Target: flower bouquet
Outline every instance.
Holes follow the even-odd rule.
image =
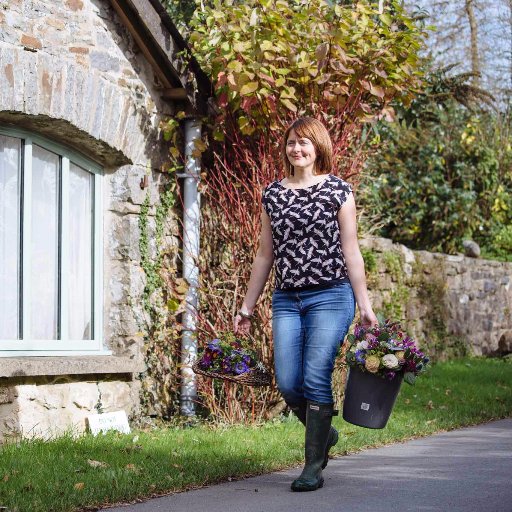
[[[353,334],[348,335],[347,339],[350,345],[346,354],[346,363],[350,368],[349,376],[347,381],[343,411],[343,417],[351,423],[370,428],[383,428],[387,423],[400,388],[402,380],[412,385],[415,381],[416,377],[428,367],[429,359],[417,347],[413,339],[402,331],[399,323],[381,319],[379,326],[366,328],[357,324]]]
[[[418,375],[426,369],[429,359],[425,354],[418,349],[414,341],[401,330],[399,323],[386,320],[377,327],[364,328],[360,325],[356,325],[354,332],[346,337],[350,345],[346,355],[346,363],[351,367],[357,366],[362,370],[390,380],[401,374],[405,382],[412,385]]]
[[[193,371],[197,374],[201,374],[211,378],[218,378],[250,386],[268,386],[271,382],[271,375],[267,369],[257,358],[256,353],[247,346],[247,343],[239,339],[233,333],[224,333],[221,336],[210,341],[199,351],[198,357],[192,367]]]

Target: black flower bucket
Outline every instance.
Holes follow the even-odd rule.
[[[346,385],[343,407],[343,418],[348,422],[358,426],[374,429],[381,429],[385,427],[390,416],[403,379],[403,373],[399,373],[391,380],[389,380],[361,370],[357,367],[350,367],[349,374]]]

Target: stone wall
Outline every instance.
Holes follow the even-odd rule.
[[[107,409],[124,408],[132,417],[140,414],[140,382],[136,375],[144,369],[144,337],[149,320],[142,306],[142,296],[146,281],[140,260],[139,243],[140,239],[139,222],[142,206],[149,193],[148,239],[154,239],[155,207],[168,183],[167,175],[161,171],[168,154],[168,145],[163,141],[159,127],[161,120],[173,115],[175,107],[172,102],[162,100],[160,87],[150,66],[107,0],[0,0],[0,125],[25,129],[80,152],[101,165],[105,172],[103,185],[104,281],[104,346],[113,352],[113,362],[97,374],[91,364],[87,374],[76,375],[61,384],[62,375],[73,372],[73,356],[67,366],[57,361],[48,361],[46,368],[28,375],[24,372],[25,358],[15,358],[6,367],[7,358],[0,358],[0,439],[11,432],[43,432],[51,427],[65,429],[71,425],[82,432],[85,427],[84,418],[87,412],[94,412],[100,390]],[[177,223],[171,217],[165,225],[163,240],[171,246],[177,245]],[[141,190],[140,181],[148,175],[148,187]],[[45,380],[47,375],[56,375],[50,380]],[[156,251],[153,243],[149,253]]]
[[[10,385],[0,387],[0,422],[2,422],[2,437],[8,439],[10,435],[29,437],[41,437],[47,439],[60,435],[64,432],[78,434],[84,431],[87,415],[122,410],[131,411],[138,400],[137,388],[132,385],[130,376],[123,380],[117,375],[107,378],[90,375],[88,376],[66,376],[11,380]]]
[[[142,174],[148,166],[158,169],[165,155],[158,138],[158,125],[162,115],[173,113],[173,105],[162,100],[151,68],[141,55],[133,39],[117,17],[109,2],[104,0],[0,0],[0,110],[5,121],[11,113],[17,125],[37,129],[39,134],[46,134],[73,147],[108,167],[118,166],[121,161],[133,163]]]
[[[399,320],[435,356],[442,358],[458,354],[471,353],[477,355],[490,354],[497,349],[500,338],[512,332],[512,264],[466,257],[462,255],[448,255],[423,251],[413,251],[400,244],[393,244],[391,240],[379,238],[368,238],[360,243],[366,263],[369,289],[374,309],[382,312],[388,317]]]

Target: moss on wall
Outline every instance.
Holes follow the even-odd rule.
[[[406,264],[404,256],[395,250],[374,251],[364,247],[362,251],[367,276],[368,286],[374,295],[375,303],[381,306],[376,308],[376,313],[381,313],[384,317],[401,322],[403,326],[429,353],[435,359],[440,360],[469,354],[469,341],[462,336],[449,335],[447,326],[448,314],[446,303],[446,287],[444,262],[440,258],[429,264],[422,263],[418,257],[407,273],[405,269]]]
[[[403,261],[401,255],[396,252],[390,251],[386,251],[382,253],[382,260],[387,272],[391,276],[392,282],[396,283],[392,289],[388,300],[382,302],[383,315],[387,318],[403,321],[405,314],[405,308],[410,294],[408,278],[403,269]]]
[[[428,349],[433,359],[440,360],[469,355],[470,351],[468,341],[462,336],[450,335],[447,328],[448,314],[445,297],[447,287],[445,279],[445,270],[443,260],[436,260],[435,265],[427,265],[419,261],[415,263],[411,284],[417,291],[417,297],[425,307],[427,312],[423,319],[423,330],[426,334],[424,343]]]
[[[375,256],[372,250],[365,248],[361,248],[361,252],[363,259],[366,273],[368,277],[375,273],[377,269],[377,261]]]

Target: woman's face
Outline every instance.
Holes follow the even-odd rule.
[[[293,129],[292,129],[289,134],[286,145],[286,154],[289,161],[293,167],[305,169],[314,169],[314,165],[316,158],[316,154],[314,146],[310,139],[302,137],[298,137]]]

